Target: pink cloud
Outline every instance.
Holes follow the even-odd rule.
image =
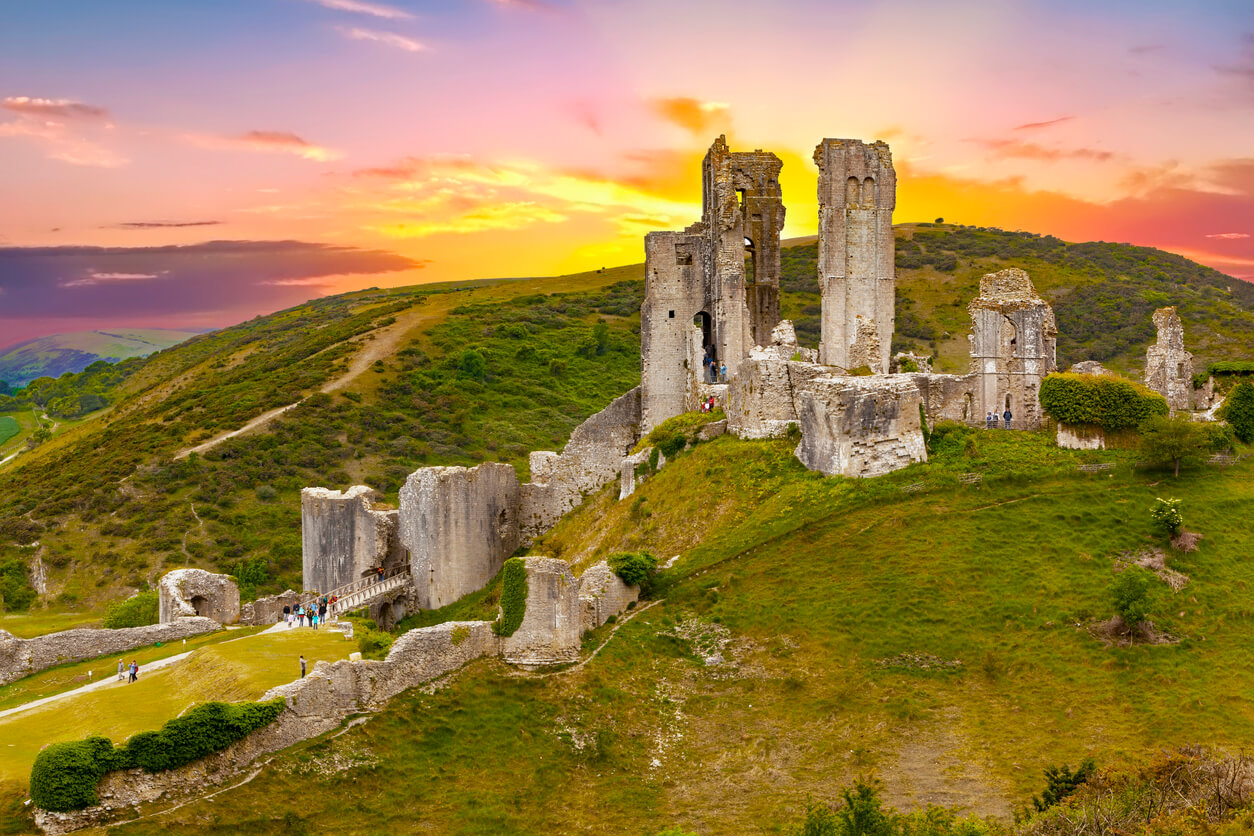
[[[392,6],[377,3],[361,2],[361,0],[306,0],[328,9],[352,13],[362,14],[390,20],[399,20],[412,19],[414,15],[402,9]]]
[[[19,96],[8,97],[0,101],[0,107],[19,114],[46,119],[101,119],[109,117],[108,111],[104,108],[67,99],[52,99]]]

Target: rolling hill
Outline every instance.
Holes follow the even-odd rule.
[[[17,389],[34,379],[45,376],[58,377],[66,372],[77,373],[99,359],[114,362],[132,357],[147,355],[181,343],[195,336],[199,332],[162,329],[111,329],[74,332],[49,335],[9,346],[0,353],[0,380]]]

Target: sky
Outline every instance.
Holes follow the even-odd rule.
[[[890,142],[898,175],[897,221],[945,221],[1161,247],[1254,281],[1254,5],[1247,0],[947,0],[775,0],[389,0],[0,0],[0,346],[52,332],[112,327],[218,328],[331,292],[436,281],[557,274],[643,261],[642,235],[651,230],[681,228],[700,217],[700,158],[720,133],[735,150],[767,149],[781,156],[788,237],[814,234],[817,216],[813,148],[825,136]]]

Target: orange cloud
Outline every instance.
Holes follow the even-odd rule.
[[[1008,139],[973,140],[987,148],[997,157],[1023,159],[1051,162],[1066,159],[1075,159],[1105,162],[1115,157],[1114,152],[1092,148],[1051,148],[1034,143]]]
[[[0,107],[20,114],[47,119],[100,119],[107,118],[109,112],[104,108],[66,99],[50,99],[19,96],[5,98],[0,103]]]
[[[723,130],[730,121],[730,109],[728,104],[720,102],[707,102],[689,97],[673,97],[654,100],[651,104],[654,111],[664,119],[695,134],[702,135],[713,133]]]
[[[187,139],[194,144],[204,148],[219,150],[245,150],[250,151],[288,153],[308,160],[319,161],[327,161],[337,159],[343,156],[340,152],[311,143],[293,133],[281,131],[253,130],[240,135],[226,136],[188,135]]]

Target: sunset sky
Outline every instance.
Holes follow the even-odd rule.
[[[814,146],[825,136],[889,141],[899,177],[897,222],[935,219],[1162,247],[1254,281],[1254,6],[1249,1],[1107,0],[688,2],[681,0],[71,0],[12,3],[0,4],[0,346],[50,332],[114,326],[202,328],[223,326],[322,294],[363,287],[503,276],[545,275],[640,261],[645,231],[685,226],[699,216],[700,156],[720,132],[736,150],[769,149],[782,157],[788,236],[813,234],[816,224]]]

